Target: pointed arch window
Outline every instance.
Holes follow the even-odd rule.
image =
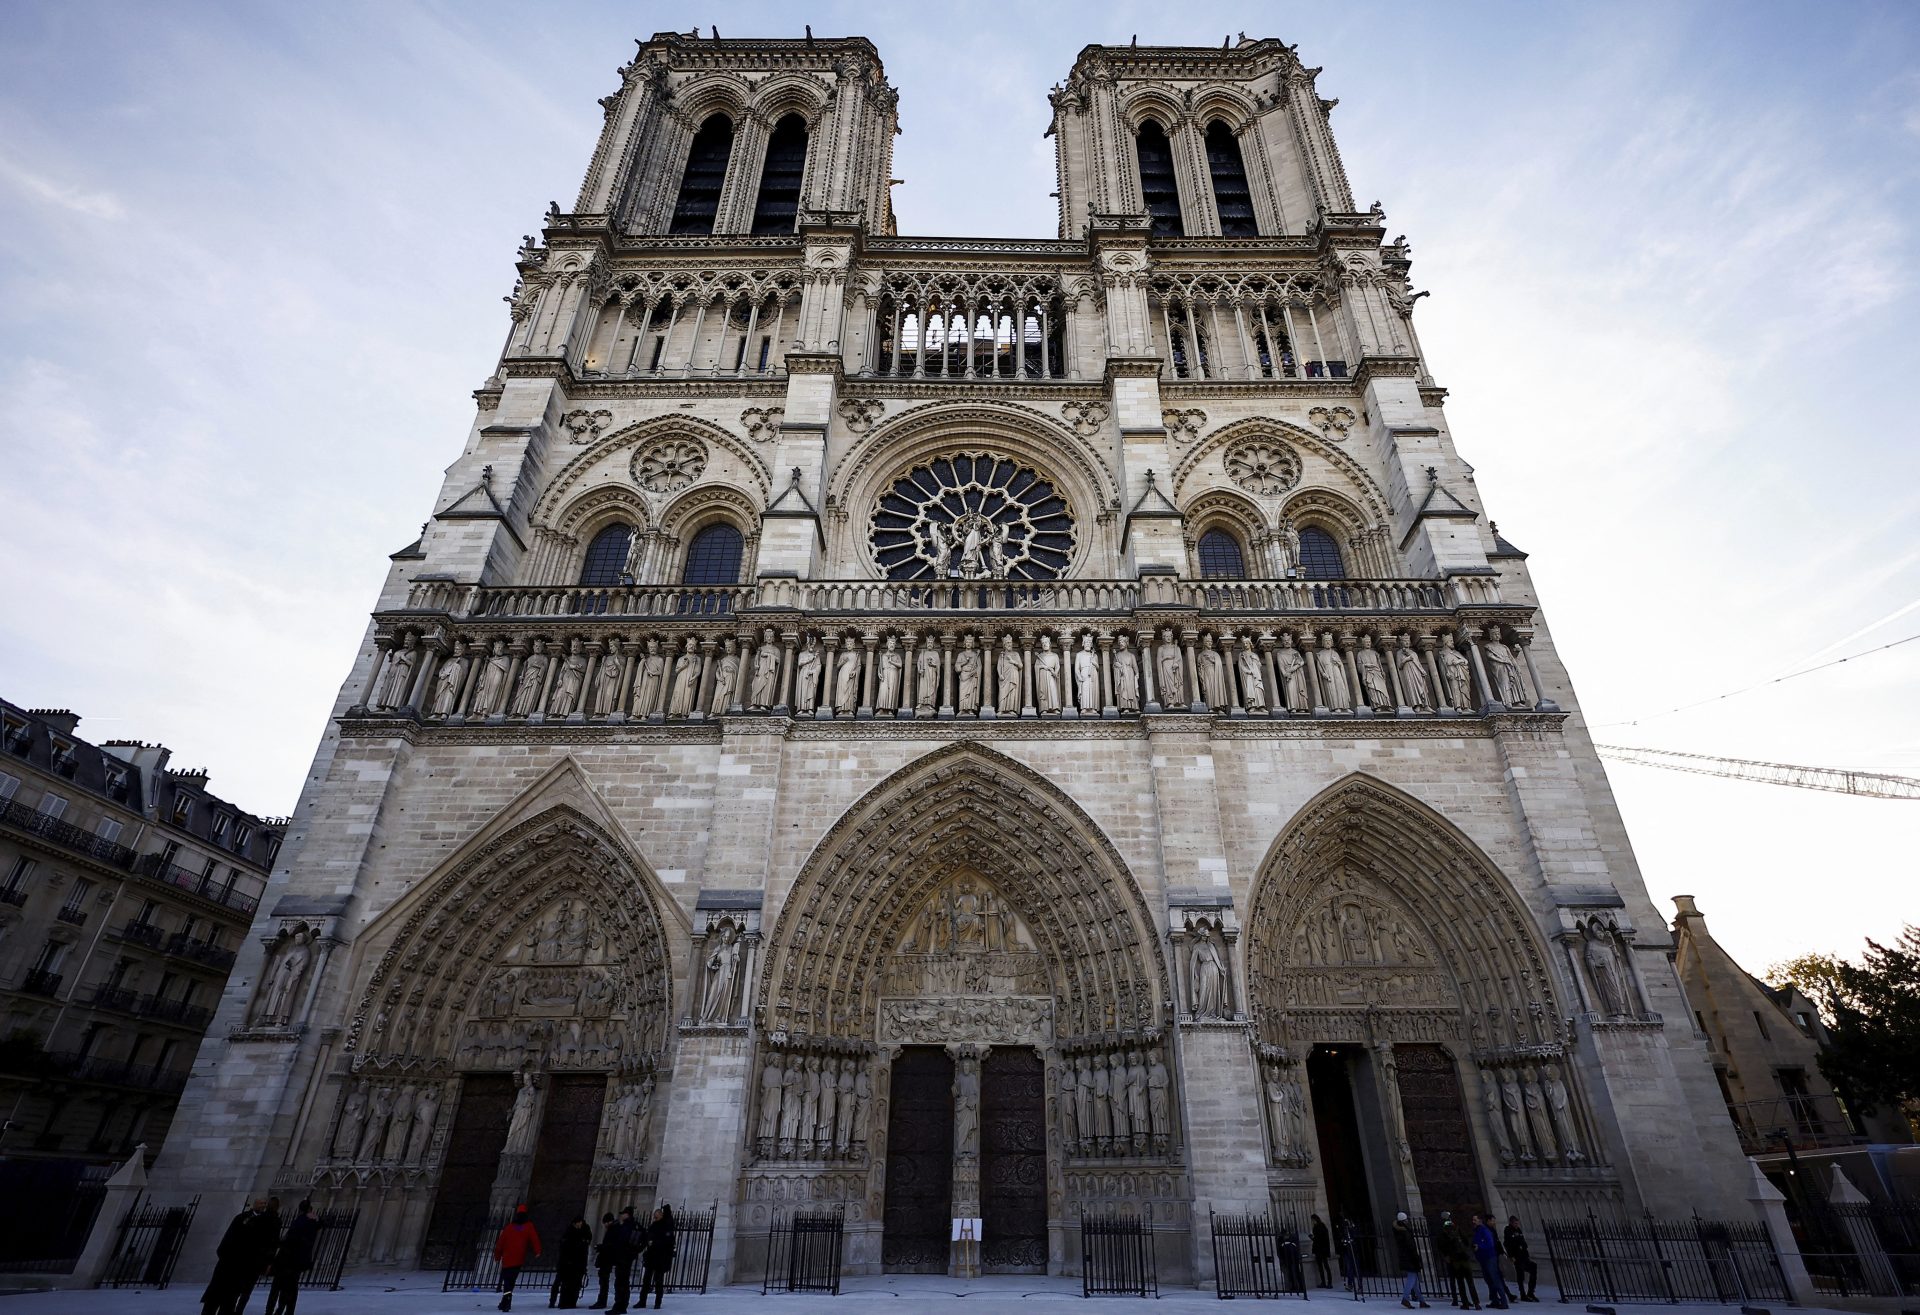
[[[585,556],[579,580],[580,585],[591,587],[617,586],[623,583],[623,576],[633,540],[633,528],[625,523],[614,523],[600,530],[590,543]]]
[[[755,235],[774,235],[792,233],[795,228],[808,146],[808,129],[799,114],[788,114],[777,123],[769,139],[758,192],[751,231]]]
[[[1202,533],[1197,546],[1197,552],[1201,577],[1208,579],[1242,579],[1246,577],[1244,556],[1240,542],[1226,530],[1215,528]]]
[[[689,585],[733,585],[739,583],[744,543],[742,533],[734,526],[724,522],[716,522],[701,529],[693,538],[689,546],[682,573],[682,583]]]
[[[733,138],[733,124],[724,114],[715,113],[703,123],[694,137],[669,232],[675,235],[704,235],[713,233]]]
[[[1143,202],[1152,222],[1153,235],[1157,237],[1180,237],[1184,232],[1176,181],[1171,144],[1163,128],[1157,121],[1150,119],[1141,125],[1136,137],[1136,145]]]
[[[1239,141],[1231,128],[1223,120],[1215,120],[1208,126],[1205,140],[1211,179],[1223,236],[1236,237],[1259,235]]]
[[[1346,574],[1340,547],[1332,535],[1317,527],[1305,527],[1300,530],[1300,572],[1307,579],[1343,579]]]

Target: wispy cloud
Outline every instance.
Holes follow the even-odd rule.
[[[126,217],[126,207],[111,191],[90,189],[61,182],[30,169],[4,155],[0,155],[0,179],[19,193],[36,202],[90,218],[116,221]]]

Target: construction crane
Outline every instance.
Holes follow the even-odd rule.
[[[1920,800],[1920,779],[1890,774],[1777,763],[1637,747],[1595,744],[1600,755],[1609,760],[1716,777],[1891,800]]]

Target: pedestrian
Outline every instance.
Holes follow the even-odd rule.
[[[1489,1307],[1502,1310],[1509,1308],[1511,1301],[1500,1266],[1500,1245],[1491,1225],[1491,1217],[1476,1213],[1472,1217],[1471,1246],[1487,1285]]]
[[[272,1261],[272,1275],[265,1315],[294,1315],[301,1277],[313,1264],[319,1224],[310,1200],[302,1200],[297,1207],[296,1216],[286,1230]]]
[[[670,1205],[663,1205],[655,1210],[645,1233],[644,1265],[639,1304],[644,1309],[648,1291],[654,1292],[654,1309],[660,1308],[664,1295],[665,1284],[676,1254],[675,1224]]]
[[[1324,1220],[1316,1213],[1311,1216],[1310,1240],[1312,1255],[1316,1266],[1318,1287],[1331,1288],[1331,1274],[1329,1261],[1331,1252],[1331,1240],[1329,1230]]]
[[[1416,1239],[1413,1234],[1407,1212],[1397,1212],[1392,1232],[1398,1264],[1403,1274],[1402,1306],[1409,1309],[1430,1307],[1424,1296],[1421,1284],[1422,1261]]]
[[[1537,1285],[1539,1266],[1531,1259],[1529,1246],[1517,1215],[1510,1215],[1504,1234],[1504,1244],[1505,1250],[1515,1269],[1518,1300],[1537,1303]]]
[[[584,1284],[593,1243],[593,1233],[583,1216],[576,1216],[563,1232],[560,1239],[554,1281],[550,1291],[550,1305],[565,1309],[576,1308]]]
[[[526,1205],[517,1205],[512,1220],[503,1227],[494,1244],[494,1254],[500,1265],[500,1300],[498,1308],[501,1312],[511,1311],[512,1298],[520,1270],[531,1256],[537,1258],[542,1254],[541,1242],[536,1228],[530,1221]]]
[[[624,1315],[628,1311],[631,1292],[632,1268],[639,1251],[641,1231],[635,1220],[633,1207],[629,1205],[623,1208],[614,1227],[612,1249],[614,1288],[614,1304],[609,1310],[609,1315]]]
[[[278,1243],[277,1223],[268,1212],[267,1198],[257,1198],[230,1222],[216,1250],[216,1266],[202,1297],[203,1315],[237,1315],[256,1281],[267,1269]]]
[[[1441,1212],[1440,1227],[1435,1240],[1447,1272],[1453,1304],[1456,1308],[1478,1310],[1482,1308],[1472,1273],[1471,1253],[1467,1242],[1454,1222],[1450,1212]]]
[[[592,1309],[603,1309],[607,1304],[610,1279],[614,1266],[611,1249],[618,1224],[613,1213],[605,1212],[601,1224],[601,1237],[594,1250],[594,1261],[598,1277],[598,1293],[592,1304]]]
[[[1353,1225],[1350,1219],[1343,1215],[1337,1219],[1336,1231],[1343,1285],[1349,1291],[1357,1290],[1358,1260],[1355,1251],[1356,1239]]]

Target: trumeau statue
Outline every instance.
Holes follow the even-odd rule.
[[[697,650],[697,640],[690,635],[684,642],[682,651],[675,661],[667,712],[672,717],[685,717],[696,711],[702,666]]]
[[[860,694],[861,651],[857,643],[850,639],[843,643],[835,663],[832,700],[835,712],[842,716],[853,716],[857,711]]]
[[[930,640],[921,644],[915,659],[915,686],[913,699],[916,715],[928,716],[933,714],[940,701],[940,677],[941,659],[939,650],[935,643]]]
[[[494,639],[490,654],[482,671],[472,705],[471,714],[477,717],[491,716],[503,711],[507,681],[513,661],[507,652],[507,645],[505,639]]]
[[[549,664],[543,641],[536,639],[532,645],[532,649],[524,660],[520,677],[509,711],[512,716],[527,716],[539,708]]]
[[[1225,966],[1212,932],[1202,927],[1193,939],[1190,965],[1192,1014],[1197,1020],[1225,1017]]]
[[[1223,657],[1215,645],[1213,636],[1210,632],[1202,636],[1202,646],[1198,656],[1198,681],[1202,702],[1212,711],[1225,711],[1232,701],[1227,690],[1227,681]]]
[[[822,661],[819,638],[810,632],[806,637],[796,658],[793,709],[797,716],[812,716],[817,706],[821,679]]]
[[[587,662],[580,639],[574,638],[569,642],[567,655],[556,678],[553,694],[549,703],[549,714],[556,717],[568,716],[578,709],[585,681]]]
[[[1250,713],[1266,713],[1267,707],[1264,676],[1259,653],[1251,640],[1243,640],[1236,661],[1243,707]]]
[[[510,1118],[508,1130],[501,1155],[531,1154],[535,1138],[534,1115],[538,1092],[532,1072],[522,1072]]]
[[[895,712],[900,705],[904,663],[904,657],[900,650],[898,638],[890,633],[884,641],[878,660],[879,672],[876,699],[876,711]]]
[[[404,644],[394,646],[389,654],[387,666],[374,701],[374,708],[381,710],[397,709],[405,704],[411,685],[418,648],[418,638],[409,634]]]
[[[1350,710],[1354,705],[1341,654],[1335,649],[1333,636],[1328,633],[1322,636],[1320,646],[1315,655],[1315,665],[1326,707],[1335,710]]]
[[[1409,706],[1420,712],[1433,712],[1432,694],[1426,669],[1419,653],[1414,650],[1410,636],[1403,634],[1399,638],[1394,658],[1399,674],[1401,686]]]
[[[1517,660],[1511,648],[1500,639],[1500,626],[1489,626],[1482,648],[1487,663],[1489,679],[1493,686],[1495,700],[1511,707],[1529,707]]]
[[[644,655],[640,658],[634,683],[633,712],[642,718],[661,710],[666,678],[667,659],[660,649],[660,640],[650,636],[646,641]]]
[[[1184,658],[1175,639],[1173,629],[1162,628],[1156,657],[1160,704],[1169,711],[1186,708],[1189,703]]]
[[[1117,646],[1112,655],[1112,671],[1114,703],[1122,713],[1137,713],[1140,709],[1140,680],[1137,658],[1129,635],[1122,631],[1117,640]]]
[[[723,651],[716,664],[716,677],[709,711],[710,715],[717,717],[725,713],[733,703],[737,689],[741,660],[735,638],[727,637],[723,642]]]
[[[1060,654],[1054,650],[1051,636],[1042,633],[1038,641],[1038,649],[1033,660],[1035,705],[1040,715],[1057,715],[1062,709],[1062,664]]]
[[[996,664],[997,687],[995,708],[1000,712],[1012,715],[1017,714],[1022,706],[1021,686],[1023,666],[1020,654],[1015,650],[1013,636],[1003,634]]]
[[[1440,637],[1441,646],[1436,658],[1447,707],[1464,710],[1470,706],[1470,665],[1467,657],[1458,650],[1452,632],[1445,632]]]
[[[730,1017],[734,986],[743,953],[739,930],[727,923],[706,961],[707,974],[701,1010],[701,1022],[723,1022]]]
[[[453,646],[453,652],[442,664],[436,674],[430,709],[431,715],[441,717],[453,715],[465,683],[469,662],[465,640],[455,639]]]
[[[626,665],[619,637],[608,640],[607,649],[600,662],[595,679],[595,684],[589,712],[596,717],[609,715],[618,709],[621,683]]]
[[[1099,656],[1094,649],[1094,638],[1090,633],[1082,636],[1079,648],[1074,655],[1073,664],[1078,708],[1083,716],[1096,716],[1100,709],[1100,667]]]
[[[1594,991],[1597,1013],[1609,1017],[1621,1016],[1629,1012],[1629,999],[1615,946],[1614,938],[1597,923],[1591,923],[1585,928],[1583,956]]]
[[[258,997],[253,1023],[274,1028],[287,1026],[299,1004],[299,993],[313,956],[310,935],[304,930],[298,930],[278,943],[270,954],[262,976],[263,986]]]
[[[1395,704],[1381,657],[1375,649],[1371,635],[1361,635],[1355,658],[1366,704],[1375,709],[1392,708]]]
[[[957,704],[959,713],[964,716],[978,714],[982,701],[982,658],[973,635],[969,633],[963,637],[961,647],[954,657],[954,671],[957,687]]]
[[[753,655],[750,690],[747,705],[754,711],[765,711],[778,704],[778,683],[782,658],[773,629],[768,628],[763,631],[762,638]]]
[[[1281,646],[1275,657],[1285,705],[1289,712],[1302,714],[1311,711],[1312,697],[1306,672],[1307,658],[1295,645],[1292,634],[1288,633],[1281,636]]]

